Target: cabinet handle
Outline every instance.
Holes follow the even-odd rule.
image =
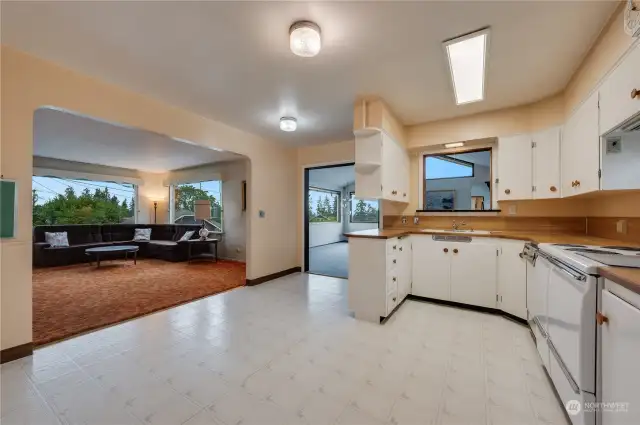
[[[508,194],[507,195],[511,193],[510,189],[506,189],[504,192],[506,193],[504,194]]]
[[[393,250],[396,250],[397,248],[397,246],[395,245],[393,245]]]
[[[393,261],[393,264],[396,264],[397,262],[397,261],[395,258]]]
[[[580,186],[580,182],[581,181],[577,180],[574,182],[576,183],[576,187]]]
[[[557,190],[556,186],[552,186],[548,189],[552,192],[556,192]]]
[[[572,181],[572,184],[571,182],[572,187],[576,187],[577,185],[577,181]]]
[[[395,297],[393,297],[393,302],[395,302],[397,298]]]
[[[394,276],[392,279],[393,282],[396,282],[397,280],[396,276],[395,278]]]
[[[449,248],[445,248],[443,249],[444,253],[448,253],[449,250],[447,249]]]
[[[395,191],[394,189],[391,193],[393,194],[391,195],[396,195],[397,193],[396,189]]]
[[[403,251],[403,247],[401,247],[400,246],[399,251]]]
[[[453,252],[455,254],[459,253],[458,252],[458,249],[454,249]]]
[[[635,99],[636,98],[640,99],[640,90],[635,88],[631,91],[631,99]]]
[[[406,197],[408,195],[405,193],[403,193],[403,197]]]
[[[599,325],[603,325],[604,323],[608,323],[609,321],[608,317],[601,313],[602,312],[597,312],[596,315],[596,320],[598,324]]]

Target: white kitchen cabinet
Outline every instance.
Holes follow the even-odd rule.
[[[450,243],[451,267],[451,301],[472,305],[492,308],[496,308],[497,258],[498,254],[497,245],[490,243],[478,242],[474,241],[470,243]]]
[[[500,254],[498,258],[497,300],[499,309],[505,312],[525,320],[527,319],[527,261],[520,257],[525,243],[521,241],[502,241],[500,248]]]
[[[450,248],[450,243],[446,242],[436,241],[429,235],[419,236],[412,236],[413,254],[413,265],[412,269],[413,279],[412,294],[418,296],[442,300],[451,300],[450,287],[450,275],[451,271]]]
[[[381,319],[390,315],[393,311],[409,293],[411,275],[409,270],[411,266],[411,246],[410,237],[384,239],[360,238],[349,238],[349,270],[348,299],[349,307],[354,313],[356,318],[379,323]]]
[[[533,199],[540,199],[559,198],[561,194],[560,156],[561,131],[560,127],[554,127],[532,134],[533,148]]]
[[[389,135],[383,131],[375,129],[365,129],[356,132],[356,159],[355,164],[356,182],[355,187],[356,197],[367,199],[384,199],[399,202],[409,203],[409,162],[407,150]]]
[[[600,142],[600,135],[598,121],[599,114],[598,103],[598,93],[596,92],[585,101],[565,123],[561,145],[561,169],[562,197],[572,196],[599,190],[600,184],[599,172],[600,156],[599,152]]]
[[[600,134],[605,134],[621,124],[629,118],[640,112],[640,45],[637,45],[611,73],[602,84],[599,90],[600,96]]]
[[[500,137],[498,141],[498,169],[497,171],[499,180],[498,187],[498,200],[515,200],[532,199],[532,138],[530,134],[524,134],[508,137]]]
[[[619,296],[609,290],[604,290],[602,294],[602,313],[609,319],[601,327],[601,347],[602,399],[603,403],[624,403],[617,412],[615,406],[605,404],[602,414],[602,425],[627,425],[640,423],[640,388],[637,384],[640,380],[640,370],[637,366],[637,358],[640,351],[640,308]],[[605,285],[609,286],[611,282],[607,281]]]

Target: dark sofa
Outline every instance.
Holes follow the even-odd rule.
[[[104,224],[102,225],[54,225],[34,226],[33,231],[33,266],[38,267],[60,266],[87,262],[92,259],[84,253],[87,248],[114,245],[135,245],[139,246],[138,256],[145,258],[157,258],[169,261],[186,261],[188,254],[187,242],[177,242],[188,230],[195,230],[191,239],[197,239],[200,225],[144,224]],[[69,247],[52,247],[45,242],[45,232],[67,232]],[[133,241],[134,232],[136,228],[151,228],[151,241]]]

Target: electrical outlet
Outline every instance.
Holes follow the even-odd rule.
[[[513,204],[514,205],[509,205],[508,210],[508,214],[511,215],[516,215],[517,213],[517,205]]]
[[[616,229],[617,233],[626,234],[627,232],[627,220],[621,219],[623,220],[618,220],[616,223]]]

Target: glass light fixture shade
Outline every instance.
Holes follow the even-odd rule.
[[[320,51],[322,46],[320,29],[318,25],[309,21],[300,21],[293,24],[290,28],[290,49],[295,54],[302,57],[312,57],[317,55]]]
[[[282,117],[280,120],[280,129],[283,131],[288,132],[292,132],[296,130],[297,128],[297,121],[295,118],[289,117]]]

